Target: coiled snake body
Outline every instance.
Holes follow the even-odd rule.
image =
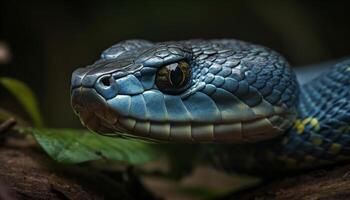
[[[107,135],[122,135],[169,142],[201,143],[208,149],[216,163],[228,170],[242,170],[247,171],[296,169],[332,163],[350,158],[350,60],[332,66],[328,72],[305,84],[299,85],[296,78],[287,61],[279,54],[265,47],[236,40],[193,40],[174,42],[153,43],[145,40],[127,40],[114,45],[103,52],[100,60],[89,66],[77,69],[72,76],[72,106],[85,126],[96,132]]]

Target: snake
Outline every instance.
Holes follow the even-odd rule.
[[[92,64],[75,70],[72,75],[71,84],[71,106],[80,119],[83,125],[94,132],[108,136],[117,136],[138,138],[146,140],[178,144],[199,144],[205,149],[213,163],[227,171],[240,171],[248,173],[305,169],[343,162],[350,159],[350,59],[331,65],[326,71],[303,83],[299,83],[298,78],[288,61],[281,55],[275,51],[263,46],[235,39],[216,39],[208,40],[196,39],[180,41],[156,42],[135,39],[122,41],[104,50],[98,60]]]

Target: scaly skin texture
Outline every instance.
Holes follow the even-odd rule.
[[[340,63],[325,74],[313,81],[299,87],[296,78],[287,61],[277,53],[267,48],[236,40],[194,40],[175,42],[153,43],[142,40],[131,40],[118,43],[103,52],[100,60],[85,68],[77,69],[72,76],[72,105],[84,124],[91,130],[107,135],[124,135],[162,141],[194,143],[207,142],[202,146],[209,151],[215,163],[229,171],[238,170],[249,172],[285,170],[312,167],[347,159],[349,144],[349,125],[350,120],[349,89],[350,71],[349,62]],[[179,62],[186,62],[191,70],[190,80],[185,87],[173,94],[169,94],[156,84],[157,72],[164,66]]]
[[[223,168],[228,171],[233,171],[233,170],[251,173],[265,173],[282,172],[288,170],[311,168],[349,160],[350,156],[350,87],[350,61],[348,60],[332,67],[329,71],[308,83],[301,85],[300,102],[298,105],[298,117],[293,126],[287,130],[285,135],[276,138],[272,140],[255,144],[231,145],[216,145],[211,148],[211,154],[218,166]]]

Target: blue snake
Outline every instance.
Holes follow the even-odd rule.
[[[105,135],[116,135],[176,143],[201,143],[215,163],[228,171],[243,171],[247,172],[288,170],[309,168],[349,160],[350,152],[350,60],[336,64],[314,79],[303,84],[299,84],[296,76],[286,59],[278,53],[268,48],[242,41],[230,39],[220,40],[194,40],[154,43],[144,40],[128,40],[120,42],[103,51],[101,58],[91,65],[77,69],[72,73],[71,92],[71,102],[74,110],[86,127],[95,132]]]

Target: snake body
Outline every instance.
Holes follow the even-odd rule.
[[[312,81],[299,85],[295,75],[289,64],[280,54],[265,47],[237,40],[227,39],[224,40],[195,40],[154,43],[143,40],[129,40],[120,42],[105,50],[98,61],[89,66],[75,70],[72,76],[72,87],[71,92],[73,108],[85,126],[94,131],[106,135],[118,135],[170,142],[203,143],[203,147],[208,150],[215,163],[229,171],[238,170],[249,172],[269,170],[282,170],[308,168],[350,159],[350,60],[334,65],[327,73],[322,74]]]

